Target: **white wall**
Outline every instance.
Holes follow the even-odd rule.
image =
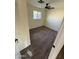
[[[52,47],[50,54],[48,59],[56,59],[57,56],[61,49],[64,44],[64,23],[62,23],[61,27],[58,33],[54,44],[55,46],[55,48]]]
[[[16,0],[15,11],[15,28],[16,26],[15,30],[16,32],[15,33],[15,37],[18,39],[18,43],[15,43],[15,58],[17,59],[21,59],[20,56],[20,51],[30,45],[30,41],[29,32],[28,20],[27,9],[27,3],[26,2],[28,1],[24,0]]]
[[[56,31],[59,31],[61,25],[64,15],[64,9],[62,8],[56,8],[58,9],[47,10],[47,17],[46,22],[46,26]]]
[[[45,21],[45,9],[42,9],[34,6],[30,3],[28,3],[28,13],[29,17],[28,15],[29,19],[29,25],[30,29],[38,27],[43,26]],[[42,12],[42,18],[39,20],[33,20],[33,10],[36,10]]]

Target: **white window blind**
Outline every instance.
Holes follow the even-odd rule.
[[[33,19],[37,19],[37,20],[42,18],[42,13],[38,11],[33,11]]]

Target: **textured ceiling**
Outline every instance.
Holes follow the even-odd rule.
[[[40,0],[28,0],[28,3],[30,3],[35,6],[40,8],[44,8],[46,4],[46,3],[50,3],[51,6],[57,8],[64,8],[64,0],[44,0],[42,1],[46,2],[41,4],[37,2]]]

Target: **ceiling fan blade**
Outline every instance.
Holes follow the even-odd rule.
[[[45,9],[55,9],[55,8],[50,6],[49,3],[46,3]]]
[[[45,7],[45,9],[56,9],[53,7]]]
[[[55,9],[55,7],[51,7],[51,9]]]

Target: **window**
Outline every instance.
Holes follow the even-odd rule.
[[[38,11],[33,11],[33,19],[41,19],[42,17],[42,13]]]

